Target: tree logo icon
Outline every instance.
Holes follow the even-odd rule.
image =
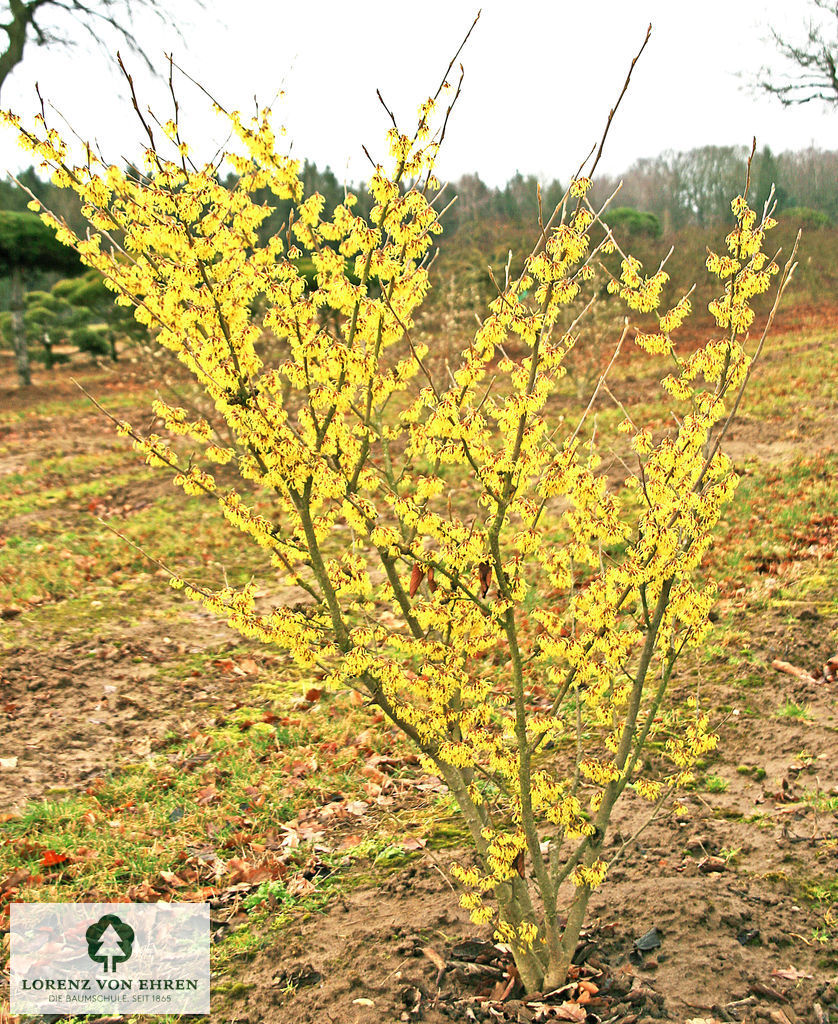
[[[114,972],[117,964],[127,961],[131,956],[135,934],[132,928],[115,915],[109,914],[103,916],[86,930],[86,938],[89,957],[95,962],[103,964],[105,973],[109,973],[109,960],[110,962],[110,972]]]

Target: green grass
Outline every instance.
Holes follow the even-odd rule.
[[[717,775],[708,775],[704,782],[704,788],[711,793],[724,793],[729,787],[729,781]]]
[[[811,805],[818,814],[833,814],[838,815],[838,794],[832,795],[825,793],[819,789],[814,790],[806,790],[803,795],[803,799]]]
[[[12,426],[22,424],[29,420],[42,420],[52,421],[72,418],[76,421],[88,419],[93,427],[101,421],[101,414],[94,409],[89,398],[74,389],[70,393],[59,398],[36,400],[21,408],[5,408],[0,411],[0,425]],[[127,395],[119,388],[110,394],[105,388],[115,386],[113,381],[104,381],[94,372],[76,375],[96,398],[102,408],[116,416],[123,416],[126,407],[149,409],[157,392],[155,388],[138,389]]]
[[[778,717],[806,720],[812,717],[809,705],[800,705],[791,700],[787,700],[777,712]]]
[[[34,802],[3,824],[0,845],[0,878],[23,866],[34,876],[21,893],[27,900],[77,900],[84,892],[103,899],[124,894],[126,887],[159,877],[161,872],[176,872],[190,862],[192,848],[211,846],[221,857],[253,857],[252,845],[282,837],[281,825],[307,810],[338,801],[364,800],[375,808],[365,790],[367,778],[360,772],[357,751],[343,749],[355,734],[368,733],[372,714],[345,694],[323,699],[317,707],[294,715],[254,704],[216,713],[213,725],[186,738],[171,733],[143,762],[127,763],[91,783],[85,793],[64,799]],[[385,868],[404,861],[407,852],[386,828],[374,836],[368,835],[353,846],[352,859],[367,859]],[[392,756],[400,750],[389,731],[378,730],[370,741],[379,752]],[[347,829],[369,828],[368,820],[346,815],[341,821]],[[397,835],[414,824],[389,816]],[[67,859],[51,867],[44,863],[46,850]]]

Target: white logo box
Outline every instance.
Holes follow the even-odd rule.
[[[11,903],[10,925],[10,1009],[13,1014],[97,1013],[206,1014],[210,1012],[210,909],[208,904],[158,902],[154,903]]]

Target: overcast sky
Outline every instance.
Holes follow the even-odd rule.
[[[749,144],[752,137],[778,151],[807,147],[838,148],[838,112],[811,104],[786,110],[769,97],[755,97],[743,89],[738,74],[750,74],[776,58],[768,26],[798,37],[803,32],[808,6],[805,0],[591,0],[579,3],[526,0],[484,0],[482,16],[461,58],[466,71],[462,96],[450,124],[440,170],[447,179],[476,170],[489,184],[501,184],[516,172],[566,180],[598,138],[650,21],[654,30],[610,135],[601,168],[616,174],[641,157],[708,144]],[[362,144],[377,158],[385,157],[384,134],[390,124],[374,93],[377,86],[405,129],[411,126],[418,103],[433,91],[479,7],[463,0],[424,0],[420,5],[388,0],[238,0],[232,5],[209,0],[203,13],[188,0],[164,0],[164,6],[182,17],[183,40],[154,23],[139,23],[136,32],[151,60],[162,68],[164,51],[173,50],[177,61],[230,109],[253,110],[253,97],[268,104],[280,88],[287,94],[274,107],[296,154],[330,165],[341,180],[358,180],[368,172]],[[3,89],[2,105],[24,115],[36,111],[35,81],[81,137],[94,139],[115,163],[138,154],[144,140],[114,66],[106,54],[82,42],[71,51],[31,49]],[[184,135],[202,155],[209,155],[226,134],[200,93],[185,80],[178,85]],[[172,113],[166,89],[131,58],[139,93],[163,121]],[[17,170],[29,163],[6,129],[1,129],[0,167]]]

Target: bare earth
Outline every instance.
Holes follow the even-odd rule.
[[[838,694],[835,683],[810,684],[771,668],[772,659],[780,658],[816,674],[838,647],[838,619],[807,605],[788,615],[738,613],[752,637],[750,675],[758,674],[762,684],[745,689],[728,665],[707,681],[704,697],[710,707],[727,705],[740,711],[726,720],[713,773],[728,783],[724,792],[688,794],[689,818],[667,817],[649,827],[611,873],[604,893],[593,900],[579,975],[600,990],[588,1005],[587,1023],[706,1020],[820,1024],[838,1020],[838,952],[817,938],[829,908],[804,900],[803,880],[834,877],[838,868],[838,816],[821,811],[804,794],[838,795]],[[321,914],[298,919],[280,941],[239,966],[239,993],[217,1000],[212,1020],[278,1024],[376,1024],[392,1021],[531,1021],[576,1019],[525,1003],[514,989],[500,1002],[496,976],[473,966],[460,946],[466,938],[491,939],[469,922],[444,876],[449,860],[469,855],[441,851],[350,891]],[[16,771],[0,770],[0,816],[21,808],[25,800],[82,790],[102,771],[151,752],[170,728],[182,734],[231,693],[231,680],[222,674],[186,679],[175,687],[156,680],[159,670],[198,650],[223,649],[233,635],[191,608],[162,637],[157,621],[41,643],[24,631],[0,658],[1,756],[17,755]],[[780,464],[801,448],[781,423],[772,437],[765,425],[745,422],[735,428],[730,450]],[[54,443],[66,451],[73,438],[51,436],[53,424],[35,421],[17,429],[1,469],[13,473],[28,446]],[[835,411],[801,447],[820,450],[838,446]],[[614,848],[633,830],[643,810],[627,799],[615,824]],[[657,927],[661,945],[643,954],[633,953],[634,941]],[[789,700],[810,709],[806,720],[777,716]],[[83,424],[75,443],[96,446],[88,424]],[[737,771],[740,766],[760,766],[765,777]],[[25,532],[24,521],[8,525]],[[95,436],[109,438],[107,426]]]

